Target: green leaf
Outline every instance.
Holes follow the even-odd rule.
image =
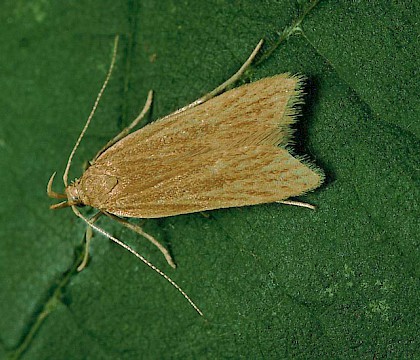
[[[6,0],[0,5],[1,51],[0,198],[0,268],[2,292],[0,306],[0,357],[31,359],[249,358],[418,358],[419,257],[418,250],[419,189],[418,54],[416,23],[419,10],[417,2],[273,1],[93,1],[63,2]],[[246,73],[250,81],[284,72],[301,73],[307,77],[305,104],[296,130],[296,153],[308,156],[327,173],[325,185],[300,199],[318,206],[316,211],[273,204],[221,210],[146,221],[143,228],[168,246],[179,267],[173,271],[153,245],[104,218],[98,224],[133,247],[174,279],[202,309],[206,317],[200,317],[173,287],[129,253],[97,234],[92,241],[89,266],[79,274],[75,269],[80,260],[85,228],[69,209],[50,211],[47,207],[54,202],[45,193],[47,181],[54,170],[62,175],[68,155],[90,111],[108,68],[114,35],[120,33],[117,67],[86,136],[74,160],[70,178],[80,177],[86,161],[140,111],[150,88],[156,92],[151,121],[168,114],[213,89],[235,72],[262,37],[266,40],[260,62]],[[61,192],[58,175],[54,189]]]

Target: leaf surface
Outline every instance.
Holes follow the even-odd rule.
[[[2,119],[0,126],[0,268],[2,292],[0,306],[0,355],[26,359],[251,358],[418,358],[419,256],[418,252],[419,174],[418,67],[418,35],[414,26],[419,9],[416,2],[350,2],[320,1],[315,3],[282,1],[128,1],[30,2],[5,0],[0,6],[1,47],[0,66]],[[105,218],[99,224],[138,250],[180,284],[206,314],[201,319],[176,290],[131,255],[98,235],[93,239],[90,265],[80,273],[75,272],[85,228],[68,210],[50,211],[45,189],[51,173],[62,174],[69,153],[85,121],[109,65],[114,34],[122,34],[117,67],[91,126],[76,156],[70,178],[80,177],[85,162],[141,110],[149,88],[156,92],[151,121],[168,114],[216,87],[238,69],[261,37],[267,39],[263,54],[270,54],[246,73],[250,81],[285,72],[304,74],[307,78],[305,104],[295,132],[295,153],[305,155],[326,171],[326,184],[300,199],[318,206],[316,211],[273,204],[220,210],[147,221],[143,227],[169,247],[179,267],[172,271],[156,248]],[[58,181],[54,190],[62,191]]]

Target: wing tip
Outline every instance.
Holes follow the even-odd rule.
[[[296,123],[301,115],[302,106],[304,105],[304,99],[305,93],[303,90],[305,82],[307,78],[304,74],[295,73],[297,74],[285,73],[279,75],[280,78],[293,80],[294,84],[293,89],[289,99],[285,107],[284,112],[282,117],[279,121],[279,129],[284,135],[280,142],[276,145],[283,147],[294,143],[293,138],[295,130],[290,126]]]
[[[294,156],[300,163],[306,167],[315,175],[316,181],[313,182],[304,193],[307,193],[312,191],[316,189],[320,186],[321,186],[325,179],[325,175],[324,171],[317,166],[316,165],[313,161],[309,159],[309,157],[305,155],[306,156]]]

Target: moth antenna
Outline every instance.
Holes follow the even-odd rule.
[[[133,224],[124,219],[107,212],[102,212],[107,216],[116,221],[120,223],[124,226],[140,235],[151,242],[154,245],[159,249],[164,256],[166,260],[171,267],[175,269],[176,265],[173,260],[168,250],[161,244],[152,236],[144,231],[143,230],[140,226]]]
[[[98,94],[92,109],[83,129],[78,138],[69,156],[65,171],[63,175],[63,181],[66,188],[68,185],[68,175],[72,159],[86,131],[97,108],[100,100],[106,87],[108,83],[113,70],[116,58],[119,39],[119,36],[117,35],[114,40],[113,53],[111,63],[109,68],[104,82]]]
[[[122,247],[133,254],[148,266],[168,281],[173,287],[177,289],[190,304],[201,316],[204,316],[202,312],[198,307],[191,299],[182,289],[181,287],[174,282],[171,278],[141,255],[133,249],[101,228],[97,226],[92,223],[80,213],[78,209],[74,206],[72,206],[73,212],[86,223],[92,228]]]

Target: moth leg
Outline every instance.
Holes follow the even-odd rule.
[[[139,122],[143,119],[150,109],[152,104],[153,96],[153,92],[151,89],[148,93],[147,99],[145,104],[143,108],[139,114],[132,122],[132,123],[125,128],[117,135],[106,144],[95,156],[91,162],[92,163],[106,150],[120,140],[130,133],[133,128],[138,125]]]
[[[85,233],[85,247],[84,256],[82,261],[79,265],[77,269],[79,272],[83,270],[86,266],[88,261],[89,253],[89,248],[91,240],[93,236],[93,232],[91,227],[89,226],[88,226]],[[102,212],[98,212],[91,218],[88,220],[92,223],[96,222],[101,215],[103,214]]]
[[[315,206],[308,203],[300,202],[298,201],[287,200],[283,201],[277,201],[277,203],[281,203],[282,204],[295,206],[304,207],[313,210],[317,209],[316,208]]]
[[[209,100],[224,91],[228,87],[237,81],[251,64],[261,48],[264,41],[261,39],[249,57],[236,73],[223,83],[210,92],[193,102],[177,110],[169,115],[167,116],[172,116],[179,113],[183,112],[188,109],[192,108],[205,102]],[[143,109],[137,117],[129,126],[124,129],[116,136],[107,143],[96,155],[91,162],[91,164],[107,149],[118,141],[126,136],[144,117],[150,109],[152,103],[153,93],[150,89],[145,105]]]
[[[181,113],[187,110],[203,103],[207,101],[216,96],[222,92],[228,87],[237,81],[243,74],[251,64],[261,48],[264,41],[261,39],[249,57],[237,72],[227,80],[210,92],[191,103],[177,110],[169,115],[167,116],[172,116],[176,114]]]
[[[131,223],[126,220],[115,215],[107,212],[102,212],[106,215],[112,219],[115,220],[120,223],[124,226],[137,233],[142,236],[148,240],[153,244],[161,251],[169,265],[174,268],[176,268],[176,266],[171,256],[166,248],[157,240],[149,234],[147,233],[139,226]]]
[[[200,211],[200,215],[204,217],[205,218],[210,218],[210,214],[209,216],[208,212],[202,211]]]

